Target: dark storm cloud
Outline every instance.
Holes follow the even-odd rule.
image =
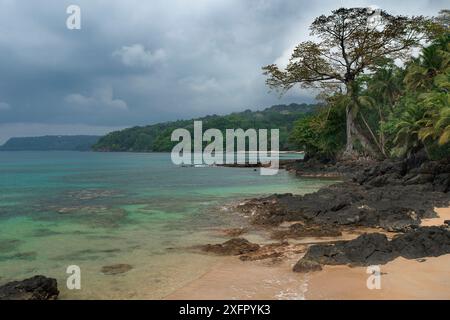
[[[398,14],[418,14],[433,15],[446,6],[446,1],[321,1],[218,0],[174,1],[103,0],[65,1],[38,0],[32,1],[0,0],[0,142],[12,135],[63,133],[65,127],[72,133],[101,133],[114,128],[216,113],[222,114],[247,108],[260,108],[278,103],[312,101],[314,93],[296,90],[279,100],[277,93],[268,93],[260,67],[274,62],[284,63],[295,44],[309,37],[307,27],[316,16],[341,6],[363,6],[376,5]],[[82,30],[67,30],[65,23],[67,17],[66,8],[71,4],[80,5],[82,12]]]

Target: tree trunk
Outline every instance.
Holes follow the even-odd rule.
[[[346,147],[343,155],[345,159],[346,158],[353,159],[359,157],[359,152],[355,148],[355,141],[358,140],[370,156],[375,156],[376,154],[370,142],[361,132],[357,126],[355,117],[351,106],[346,106],[346,128],[347,138]]]
[[[343,156],[343,158],[351,159],[355,159],[359,156],[359,152],[355,148],[355,141],[358,140],[361,144],[365,151],[367,151],[371,156],[375,156],[375,152],[370,142],[361,132],[357,126],[356,119],[354,112],[353,107],[357,105],[357,97],[354,96],[353,81],[346,84],[347,90],[347,95],[350,97],[351,101],[346,108],[346,135],[347,139],[346,146]]]
[[[354,119],[351,107],[347,105],[346,110],[346,138],[347,138],[345,151],[344,152],[344,156],[349,158],[353,158],[355,156],[356,152],[354,149],[354,142],[353,133],[355,124],[354,123]]]

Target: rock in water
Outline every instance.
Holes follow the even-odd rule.
[[[222,244],[208,244],[202,247],[203,251],[209,252],[221,255],[240,255],[256,251],[261,247],[257,244],[254,244],[243,238],[234,238],[227,241]]]
[[[114,264],[116,265],[104,266],[101,268],[101,272],[106,275],[115,275],[125,273],[129,271],[133,268],[131,265],[127,264]]]
[[[318,262],[306,259],[301,259],[301,260],[297,262],[293,268],[293,270],[294,272],[303,273],[314,271],[321,271],[322,269],[321,265]]]
[[[57,280],[52,278],[48,278],[42,275],[38,275],[31,278],[20,281],[16,281],[10,282],[0,287],[0,300],[54,300],[58,298],[59,292],[57,285]]]

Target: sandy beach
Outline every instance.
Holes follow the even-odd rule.
[[[236,257],[227,257],[202,276],[164,298],[167,299],[276,299],[347,299],[351,300],[360,299],[450,299],[450,254],[437,257],[409,260],[401,257],[381,266],[380,289],[368,289],[367,281],[370,276],[366,267],[332,266],[325,266],[322,271],[301,274],[292,272],[292,267],[303,254],[298,254],[282,261],[264,261],[242,262]],[[438,218],[422,220],[424,226],[442,225],[445,220],[450,220],[450,208],[437,208]]]

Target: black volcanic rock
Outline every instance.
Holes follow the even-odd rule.
[[[429,161],[420,156],[401,161],[386,160],[382,162],[374,162],[340,163],[309,161],[304,162],[298,161],[288,164],[285,168],[301,175],[320,175],[321,167],[327,176],[336,173],[344,178],[344,182],[339,182],[307,195],[277,194],[263,198],[249,200],[235,207],[247,216],[254,225],[275,227],[285,222],[295,222],[291,230],[276,230],[273,234],[274,238],[303,237],[312,235],[323,228],[323,235],[337,233],[347,228],[364,227],[382,228],[390,232],[403,232],[390,241],[384,234],[365,234],[352,241],[341,241],[334,244],[324,244],[311,246],[305,256],[295,267],[296,272],[305,272],[318,269],[317,264],[347,264],[360,265],[383,264],[400,256],[413,259],[450,253],[449,227],[420,227],[422,219],[437,217],[435,207],[450,207],[450,158],[439,161]]]
[[[386,160],[376,165],[357,172],[353,177],[353,181],[361,185],[365,185],[375,187],[380,187],[396,185],[424,185],[429,191],[450,192],[450,159],[445,159],[440,161],[430,161],[408,162],[408,160],[402,161],[396,161]]]
[[[293,270],[294,272],[303,273],[315,271],[320,271],[322,270],[322,266],[318,262],[306,259],[301,259],[294,265]]]
[[[450,194],[428,190],[428,186],[420,185],[410,185],[406,186],[398,185],[387,186],[380,188],[369,188],[350,182],[344,182],[323,188],[316,192],[302,196],[289,194],[275,195],[264,198],[250,200],[235,207],[240,211],[250,216],[253,223],[259,225],[275,226],[285,221],[300,221],[307,225],[311,225],[380,227],[389,231],[405,231],[417,227],[422,219],[436,217],[434,207],[446,207],[450,205]]]
[[[403,232],[416,228],[420,225],[421,219],[436,217],[434,207],[446,207],[450,205],[450,160],[412,163],[417,167],[411,167],[407,161],[386,161],[369,166],[354,173],[352,179],[323,188],[314,193],[303,195],[285,194],[250,200],[243,204],[237,206],[238,210],[251,216],[252,222],[259,225],[268,225],[275,226],[286,221],[299,221],[309,225],[319,225],[380,227],[388,231]]]
[[[410,259],[413,259],[425,257],[436,257],[445,254],[450,253],[450,229],[443,227],[422,227],[414,231],[396,236],[391,242],[393,250],[403,257]]]
[[[349,241],[341,241],[334,244],[320,244],[311,246],[303,258],[296,264],[300,266],[305,265],[310,265],[314,262],[321,265],[347,265],[345,264],[365,266],[371,265],[384,264],[396,258],[401,256],[408,259],[415,259],[427,257],[434,257],[450,253],[450,230],[445,227],[421,227],[415,230],[395,236],[390,242],[385,235],[377,233],[369,234],[364,234],[353,240]],[[302,269],[298,267],[294,271],[298,272]],[[306,267],[304,272],[308,271]]]
[[[256,251],[261,247],[257,244],[254,244],[243,238],[234,238],[227,241],[222,244],[208,244],[201,247],[203,251],[212,253],[220,255],[238,255],[245,254]]]
[[[272,233],[272,238],[277,239],[292,238],[297,239],[295,238],[310,237],[337,237],[342,235],[342,232],[337,227],[329,225],[321,225],[323,226],[312,225],[310,226],[305,224],[299,223],[295,223],[288,228],[288,230],[278,230]]]
[[[54,300],[58,298],[59,292],[56,279],[48,278],[44,276],[39,275],[31,278],[20,281],[16,281],[10,282],[0,287],[0,300]]]
[[[338,162],[327,159],[318,159],[314,158],[308,159],[307,154],[304,160],[299,160],[287,162],[280,162],[280,166],[285,169],[296,174],[296,175],[305,177],[325,177],[334,178],[350,176],[356,172],[354,171],[360,171],[375,164],[376,162],[372,160],[348,161],[342,161]]]
[[[356,240],[338,242],[334,244],[318,245],[314,245],[310,247],[302,260],[314,261],[320,264],[329,265],[341,265],[345,264],[366,265],[385,263],[393,259],[394,255],[389,242],[386,236],[378,233],[372,234],[364,234],[355,239]]]

